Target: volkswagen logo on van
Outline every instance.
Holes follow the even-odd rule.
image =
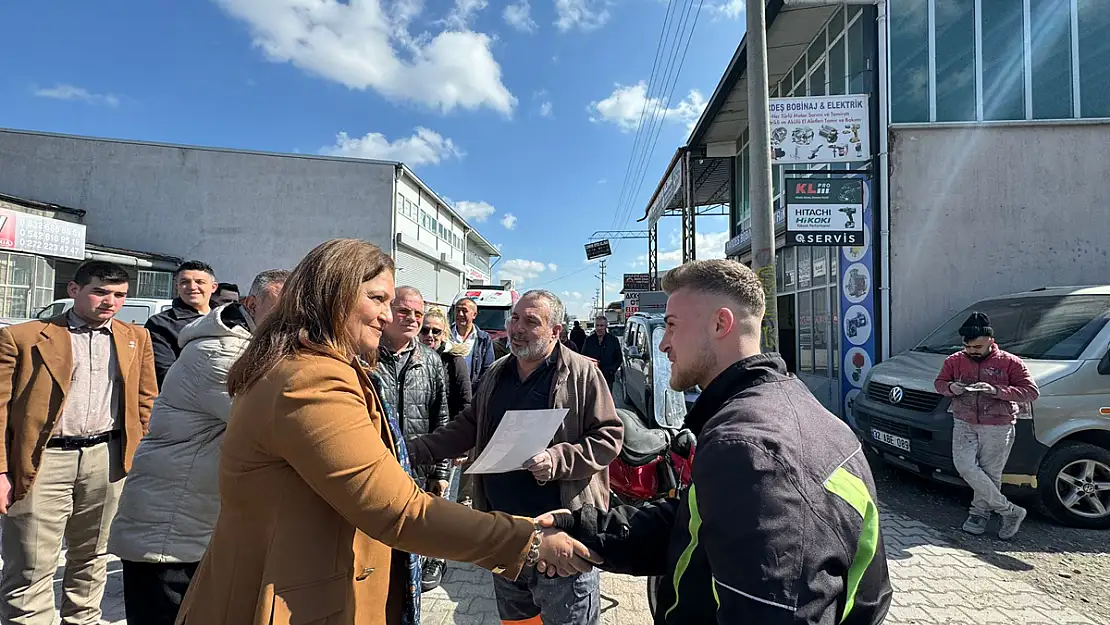
[[[894,386],[890,391],[888,397],[890,403],[895,405],[900,403],[904,397],[904,391],[902,387],[898,386]]]

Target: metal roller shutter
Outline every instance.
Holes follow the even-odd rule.
[[[445,306],[450,305],[455,295],[459,293],[462,288],[461,274],[452,270],[448,266],[441,265],[438,274],[438,297],[437,302]]]
[[[437,293],[437,275],[435,263],[418,254],[408,251],[403,247],[398,245],[395,259],[397,267],[396,282],[397,286],[412,286],[419,290],[426,300],[434,300]]]

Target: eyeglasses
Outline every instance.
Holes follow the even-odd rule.
[[[424,327],[420,330],[420,334],[426,336],[430,334],[432,336],[437,337],[441,336],[444,330],[439,328]]]

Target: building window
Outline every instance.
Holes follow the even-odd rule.
[[[829,304],[826,298],[827,289],[817,289],[813,291],[813,316],[814,374],[826,377],[829,373],[829,346],[828,342],[829,326],[828,312]]]
[[[174,298],[173,275],[171,272],[148,271],[140,270],[138,273],[138,281],[135,291],[130,295],[134,297],[157,299],[170,299]]]
[[[45,258],[27,254],[9,253],[0,253],[0,317],[12,319],[24,319],[33,317],[37,312],[51,303],[53,299],[55,277],[53,268]]]
[[[804,291],[797,294],[798,325],[798,369],[804,373],[814,373],[813,339],[814,335],[813,302],[812,291]]]
[[[936,82],[935,120],[940,121],[971,121],[976,119],[975,32],[976,27],[973,2],[955,2],[943,2],[937,5],[934,18],[936,35],[935,54],[936,75],[944,78]]]
[[[1110,118],[1110,39],[1110,2],[1099,0],[903,0],[890,4],[890,29],[891,123],[964,122],[1046,119]]]
[[[801,289],[809,288],[812,284],[811,261],[812,248],[807,246],[797,247],[797,256],[798,288]]]

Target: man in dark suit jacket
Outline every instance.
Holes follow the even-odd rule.
[[[123,268],[108,262],[92,261],[81,264],[68,288],[74,307],[53,319],[30,321],[0,330],[0,424],[6,436],[0,452],[0,504],[3,570],[0,580],[0,621],[50,625],[55,621],[53,577],[64,539],[68,549],[61,612],[63,625],[99,622],[107,569],[107,542],[123,482],[140,439],[145,435],[157,388],[150,335],[143,328],[113,319],[126,300],[130,279]]]

